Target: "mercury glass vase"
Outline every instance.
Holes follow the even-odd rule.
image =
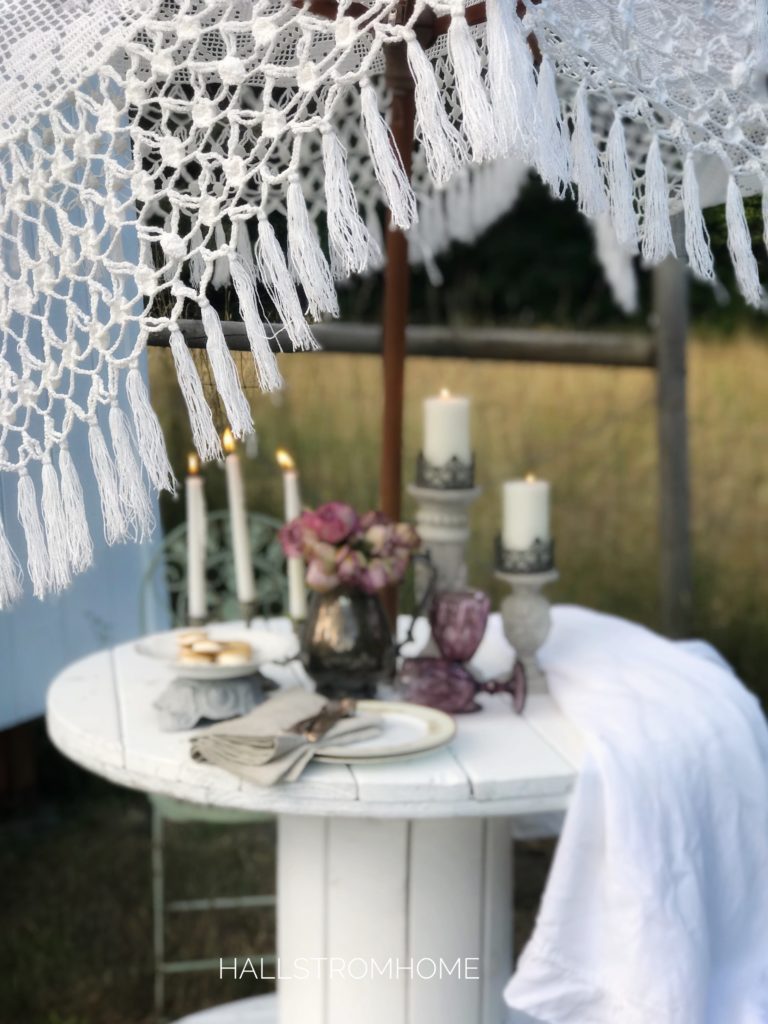
[[[311,595],[307,617],[301,639],[301,659],[318,692],[330,698],[350,697],[360,699],[374,698],[378,684],[391,681],[395,670],[395,647],[386,615],[379,596],[345,588],[339,588],[328,593],[315,593]]]

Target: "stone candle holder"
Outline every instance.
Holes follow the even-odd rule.
[[[542,592],[544,587],[560,578],[554,563],[554,542],[536,541],[529,549],[517,551],[504,548],[498,538],[496,550],[496,576],[508,584],[512,592],[502,601],[501,612],[505,635],[516,652],[516,656],[525,671],[528,694],[548,694],[547,678],[538,660],[538,652],[549,634],[551,626],[550,603]]]

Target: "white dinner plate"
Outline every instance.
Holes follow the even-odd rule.
[[[357,710],[364,715],[382,719],[382,731],[370,739],[335,747],[326,745],[315,759],[329,763],[367,764],[410,757],[433,750],[450,742],[456,731],[455,721],[448,715],[436,709],[410,703],[371,700],[357,702]]]
[[[140,654],[160,661],[184,678],[207,681],[222,681],[250,675],[256,672],[266,659],[260,650],[257,632],[240,629],[219,628],[206,630],[209,638],[216,641],[243,641],[249,643],[255,651],[251,660],[235,665],[221,665],[213,663],[189,664],[178,659],[178,634],[192,631],[185,629],[145,637],[136,642],[135,648]]]

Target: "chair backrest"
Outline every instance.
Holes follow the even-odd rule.
[[[282,614],[287,604],[287,587],[284,556],[277,535],[282,523],[276,518],[257,513],[249,513],[249,522],[253,563],[257,589],[258,613],[265,616]],[[160,585],[167,592],[172,624],[178,626],[187,622],[187,531],[184,523],[168,532],[143,577],[141,600],[141,623],[145,632],[150,625],[147,621],[147,610],[152,592]],[[211,618],[221,621],[240,618],[241,610],[237,599],[229,513],[225,510],[208,513],[207,527],[206,573],[209,614]]]

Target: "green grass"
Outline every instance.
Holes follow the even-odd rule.
[[[499,525],[499,483],[531,469],[553,481],[553,516],[561,580],[552,593],[558,600],[577,602],[659,626],[655,374],[649,370],[533,365],[479,361],[411,359],[407,368],[404,478],[410,479],[421,434],[421,398],[444,386],[473,397],[473,431],[483,495],[474,507],[469,557],[472,582],[501,596],[492,574],[492,544]],[[768,347],[744,336],[726,344],[695,342],[690,345],[690,417],[696,590],[694,612],[696,632],[717,644],[755,690],[768,697],[763,665],[768,658],[768,636],[763,629],[762,608],[767,601],[768,511],[768,422],[765,417],[768,375]],[[277,445],[287,446],[295,455],[301,469],[304,499],[309,503],[342,498],[363,509],[376,504],[381,396],[380,361],[375,357],[308,354],[281,358],[287,389],[277,397],[258,394],[246,356],[239,357],[248,382],[260,445],[260,455],[247,462],[248,497],[252,508],[280,514],[281,484],[272,456]],[[152,352],[152,388],[164,392],[161,404],[175,464],[181,471],[190,442],[167,352]],[[206,469],[209,506],[225,506],[223,475],[217,466]],[[167,519],[177,521],[184,513],[181,503],[166,508]]]

